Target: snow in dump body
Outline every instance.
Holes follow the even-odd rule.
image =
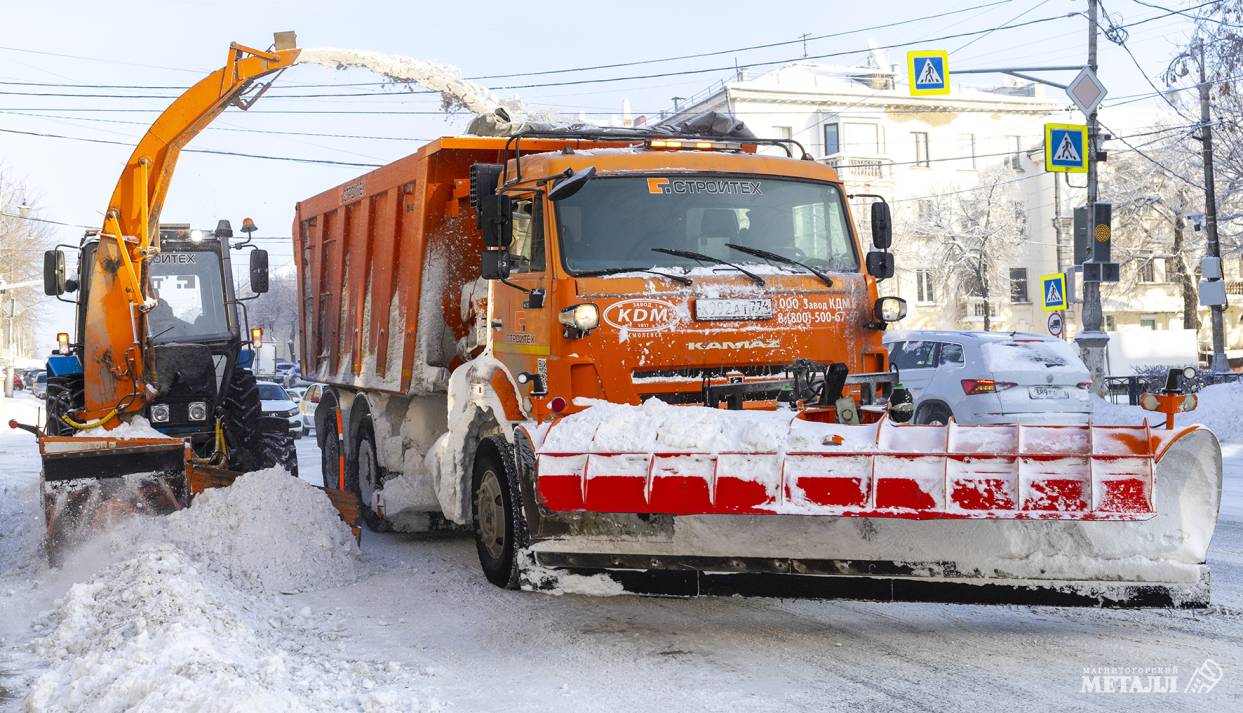
[[[370,51],[333,48],[312,48],[300,50],[296,64],[316,64],[333,69],[356,68],[367,69],[397,82],[411,82],[440,93],[445,111],[462,108],[477,114],[490,114],[504,103],[484,87],[463,78],[459,69],[450,65],[434,63],[405,56]]]

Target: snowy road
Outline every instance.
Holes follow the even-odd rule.
[[[1238,710],[1243,696],[1243,446],[1228,445],[1227,501],[1211,550],[1215,607],[1202,611],[1130,611],[742,599],[595,598],[508,592],[487,585],[478,569],[473,540],[460,536],[364,535],[360,578],[352,584],[285,595],[228,589],[213,577],[185,575],[175,591],[229,596],[221,606],[234,628],[202,636],[195,654],[231,676],[228,686],[174,689],[199,694],[163,706],[134,696],[152,686],[126,688],[129,704],[143,710],[199,710],[195,703],[223,697],[239,710],[502,710],[530,711],[743,710],[993,710],[1020,705],[1023,710]],[[28,435],[0,434],[0,606],[0,685],[9,690],[0,710],[18,710],[36,682],[53,691],[44,661],[32,650],[32,641],[68,626],[59,599],[72,583],[97,578],[106,564],[127,561],[123,545],[72,571],[49,571],[38,561],[37,454]],[[1114,694],[1083,693],[1085,668],[1176,669],[1181,688],[1207,658],[1222,666],[1222,680],[1210,693]],[[121,618],[107,646],[125,646],[159,636],[159,622],[147,616],[137,636]],[[121,572],[84,600],[79,586],[77,608],[105,599],[108,584],[144,592],[152,580]],[[298,445],[303,479],[318,482],[318,452],[310,438]],[[229,646],[261,652],[250,672],[227,662]],[[97,697],[81,707],[59,707],[54,696],[30,710],[118,710]],[[223,696],[239,682],[264,690],[264,699]],[[165,552],[164,578],[186,570]],[[172,667],[167,675],[200,681],[182,667]],[[133,599],[134,608],[155,608],[152,597]],[[143,674],[155,669],[118,667],[117,674]],[[183,639],[188,621],[169,614]],[[91,655],[111,649],[76,641]],[[31,401],[6,407],[33,413]]]

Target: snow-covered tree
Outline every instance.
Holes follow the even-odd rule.
[[[39,213],[35,198],[27,186],[4,171],[0,165],[0,283],[15,283],[41,278],[43,253],[50,241],[47,225],[38,221]],[[36,288],[15,289],[1,298],[5,303],[11,297],[15,302],[14,316],[11,321],[4,319],[4,335],[10,338],[0,344],[0,351],[7,350],[11,344],[20,349],[22,341],[29,345],[40,316],[39,303],[43,292]]]
[[[966,188],[949,188],[924,199],[914,215],[908,216],[905,232],[919,243],[921,253],[929,259],[927,263],[940,284],[945,285],[949,294],[957,293],[980,298],[984,303],[983,328],[986,332],[992,328],[991,303],[999,295],[1008,294],[1009,271],[1025,237],[1025,219],[1022,203],[1016,200],[1010,182],[1014,180],[1014,173],[1003,168],[981,173],[978,186]]]

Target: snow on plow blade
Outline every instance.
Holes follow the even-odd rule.
[[[656,570],[694,574],[693,592],[746,593],[749,576],[785,574],[775,593],[890,599],[1114,605],[1203,606],[1208,604],[1207,548],[1214,528],[1221,489],[1221,451],[1211,432],[1196,427],[1164,432],[1141,426],[899,426],[886,421],[852,427],[740,412],[676,415],[675,409],[644,408],[650,418],[635,418],[613,406],[611,415],[574,421],[572,416],[530,434],[536,457],[536,493],[541,507],[568,523],[569,534],[535,542],[532,549],[539,564],[588,570]],[[635,532],[634,517],[667,516],[664,530],[645,519],[641,536],[604,535],[599,521],[623,521]]]
[[[42,460],[42,494],[47,532],[46,546],[49,557],[55,559],[64,548],[73,544],[84,534],[132,514],[166,514],[185,506],[188,501],[186,470],[191,453],[188,444],[180,439],[149,438],[129,439],[43,436],[38,439]]]

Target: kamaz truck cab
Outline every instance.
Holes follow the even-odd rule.
[[[262,417],[256,378],[250,369],[254,353],[249,343],[244,300],[236,296],[230,250],[250,247],[250,288],[255,297],[268,290],[267,252],[244,242],[232,246],[233,230],[228,220],[221,220],[214,231],[193,229],[187,224],[161,224],[159,250],[148,256],[143,273],[149,297],[134,330],[145,330],[152,348],[145,352],[150,394],[143,415],[157,431],[169,436],[189,438],[197,456],[240,472],[281,464],[296,470],[296,456],[285,419]],[[110,368],[105,364],[83,365],[82,358],[87,322],[86,306],[92,285],[88,267],[95,260],[100,238],[96,230],[87,233],[80,244],[77,279],[65,279],[64,253],[54,249],[45,254],[45,293],[77,304],[75,339],[62,333],[57,353],[48,358],[47,434],[69,435],[90,425],[77,417],[84,404],[83,368]],[[256,228],[248,218],[241,229],[249,236]],[[77,300],[67,300],[61,295],[77,292]]]

